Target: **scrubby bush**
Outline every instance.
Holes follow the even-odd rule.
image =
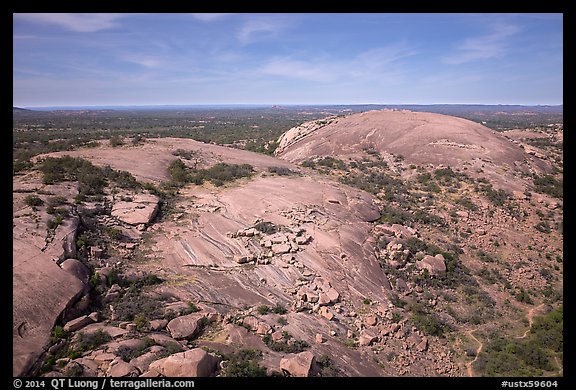
[[[414,326],[422,332],[428,335],[442,337],[451,329],[450,325],[445,322],[434,312],[427,312],[421,304],[411,304],[408,309],[412,312],[411,318],[410,319]]]
[[[563,197],[563,181],[557,179],[553,176],[548,174],[548,175],[539,176],[535,174],[533,177],[534,191],[550,195],[550,196],[562,199]]]
[[[557,367],[552,363],[553,357],[559,357],[562,362],[563,350],[563,306],[541,317],[535,317],[528,338],[515,338],[495,333],[488,339],[474,366],[476,370],[487,376],[524,377],[545,376],[545,372],[557,372]]]
[[[184,159],[189,160],[196,156],[196,152],[191,150],[187,150],[181,149],[179,148],[172,152],[172,156],[173,155],[184,158]]]
[[[271,310],[273,313],[282,315],[287,313],[287,309],[283,306],[280,304],[276,304]]]
[[[265,234],[273,234],[277,232],[278,228],[273,223],[266,221],[260,221],[262,222],[258,222],[254,227],[255,229]]]
[[[113,147],[117,147],[123,145],[124,145],[124,139],[119,135],[113,135],[110,139],[110,145]]]
[[[268,167],[268,172],[279,175],[280,176],[287,176],[295,174],[295,172],[290,169],[285,167],[275,166],[270,166],[272,167]]]
[[[265,368],[259,365],[258,361],[262,360],[262,352],[258,350],[248,349],[242,349],[237,352],[223,356],[227,363],[221,374],[225,377],[267,377]]]
[[[257,312],[261,315],[264,315],[269,313],[270,309],[267,305],[262,305],[257,308]]]
[[[26,205],[34,207],[43,205],[44,203],[44,201],[42,199],[35,195],[29,195],[25,197],[24,201]]]
[[[91,333],[87,333],[79,332],[77,338],[77,350],[81,352],[88,351],[92,350],[105,343],[112,340],[112,337],[107,333],[101,329],[99,329],[96,331]]]
[[[171,162],[168,167],[168,171],[171,179],[174,183],[183,184],[189,181],[190,177],[188,173],[186,165],[180,159],[176,159]]]

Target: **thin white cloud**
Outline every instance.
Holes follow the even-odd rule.
[[[190,15],[194,17],[195,19],[206,22],[210,22],[219,20],[224,18],[232,14],[228,13],[191,13]]]
[[[265,74],[314,81],[321,81],[326,82],[335,80],[342,72],[333,65],[326,62],[318,62],[316,63],[298,60],[293,60],[289,58],[273,58],[260,69]]]
[[[80,32],[93,32],[113,28],[118,25],[117,20],[125,15],[121,14],[83,13],[74,14],[70,13],[23,13],[19,14],[14,14],[13,17],[20,20],[35,23],[49,24],[56,25],[71,31]]]
[[[262,37],[268,37],[276,34],[286,27],[286,22],[278,18],[262,19],[251,19],[247,21],[241,26],[236,35],[239,41],[244,44],[250,43]]]
[[[135,55],[130,55],[128,56],[124,56],[123,59],[124,61],[137,64],[143,67],[152,69],[159,68],[163,65],[163,60],[149,56]]]
[[[403,72],[400,60],[418,53],[402,43],[385,47],[375,48],[361,53],[352,59],[314,58],[305,60],[286,57],[275,57],[264,64],[260,69],[261,73],[272,75],[312,81],[327,82],[338,80],[348,80],[352,79],[361,80],[378,80],[389,82],[401,76]]]
[[[500,24],[495,26],[490,34],[468,38],[459,45],[456,52],[442,58],[444,63],[456,65],[474,61],[485,60],[493,58],[500,58],[506,54],[508,46],[508,38],[514,35],[520,31],[519,26]]]

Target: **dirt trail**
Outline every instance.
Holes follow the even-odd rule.
[[[526,338],[531,329],[533,321],[533,317],[535,316],[537,311],[544,306],[544,303],[540,304],[540,305],[529,310],[527,316],[529,324],[529,326],[522,336],[518,336],[515,338],[520,339]]]
[[[469,377],[473,377],[474,375],[472,364],[475,363],[478,358],[479,354],[481,351],[483,347],[483,343],[479,340],[472,333],[478,329],[472,329],[474,330],[470,330],[466,331],[467,334],[476,341],[479,345],[475,352],[475,358],[470,362],[466,363],[467,372]]]

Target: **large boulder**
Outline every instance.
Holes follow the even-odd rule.
[[[204,314],[198,313],[193,313],[191,314],[182,316],[175,318],[168,323],[167,328],[171,336],[175,339],[191,338],[195,336],[201,329],[205,317]]]
[[[416,267],[419,269],[427,269],[431,275],[436,275],[441,273],[446,272],[446,267],[445,263],[444,258],[440,253],[435,256],[425,255],[422,260],[416,262]]]
[[[216,356],[210,354],[200,348],[196,348],[183,352],[174,354],[162,359],[157,360],[151,363],[149,367],[149,371],[155,371],[164,376],[169,377],[208,377],[213,375],[217,368],[220,359]]]
[[[290,354],[286,357],[281,359],[280,364],[280,370],[287,375],[297,377],[306,377],[310,376],[311,371],[313,367],[314,359],[313,353],[309,351],[305,351],[297,354]]]
[[[89,280],[90,276],[90,272],[88,268],[81,262],[79,260],[70,258],[61,263],[61,268],[69,273],[73,275],[84,283],[87,284]]]
[[[73,332],[83,328],[84,327],[94,322],[92,318],[86,315],[82,316],[67,322],[63,327],[64,331],[69,332]]]

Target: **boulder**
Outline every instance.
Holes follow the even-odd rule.
[[[326,292],[327,298],[328,298],[330,303],[334,303],[338,302],[340,296],[338,292],[333,288],[331,288]]]
[[[260,322],[256,330],[256,333],[262,335],[267,334],[272,330],[271,326],[265,323],[261,322]]]
[[[89,280],[90,276],[90,272],[88,268],[84,264],[78,260],[70,258],[72,259],[67,259],[61,263],[60,267],[80,280],[85,284],[87,284]]]
[[[425,255],[423,259],[419,261],[416,261],[416,267],[419,269],[427,269],[431,275],[436,275],[441,273],[446,272],[446,267],[445,262],[443,256],[440,254],[435,256]]]
[[[234,255],[233,259],[234,259],[235,262],[239,264],[243,264],[248,263],[248,262],[253,260],[253,256],[247,255]]]
[[[107,375],[113,377],[134,377],[139,375],[140,373],[138,369],[135,366],[120,359],[119,358],[116,362],[112,362],[107,372]]]
[[[370,330],[365,329],[360,332],[359,343],[360,346],[368,346],[375,342],[378,338],[376,334]]]
[[[416,349],[420,352],[425,352],[428,346],[428,341],[426,337],[424,336],[421,341],[421,342],[417,344]]]
[[[301,377],[306,377],[310,376],[314,361],[314,357],[313,353],[309,351],[305,351],[297,354],[290,354],[280,360],[280,369],[284,374],[288,376]]]
[[[216,356],[210,354],[199,347],[194,349],[171,355],[166,358],[160,359],[153,362],[149,365],[149,371],[155,371],[166,377],[208,377],[213,376],[217,368],[220,359]]]
[[[83,328],[84,327],[95,322],[89,316],[83,315],[85,316],[82,316],[67,322],[63,327],[64,331],[69,332],[73,332]]]
[[[150,329],[153,331],[157,331],[163,329],[167,326],[168,322],[167,320],[160,319],[157,319],[150,321]]]
[[[282,243],[280,244],[276,244],[272,245],[272,251],[275,255],[279,255],[287,253],[289,253],[291,249],[292,248],[290,244],[286,243]]]
[[[243,318],[242,322],[243,326],[244,326],[251,330],[257,330],[259,326],[260,323],[259,323],[258,319],[252,316],[248,316],[244,318]]]
[[[323,317],[329,320],[329,321],[333,319],[334,318],[334,314],[326,307],[321,307],[319,310],[319,314]]]
[[[168,348],[168,347],[173,348],[179,348],[181,351],[181,346],[179,342],[175,339],[163,333],[151,333],[146,336],[149,337],[153,340],[155,344]]]
[[[364,321],[367,326],[374,326],[377,324],[378,320],[376,315],[374,314],[370,314],[365,317],[365,321]]]
[[[171,336],[175,339],[192,338],[201,330],[202,324],[204,318],[204,314],[198,313],[192,313],[192,314],[181,316],[173,319],[167,324],[167,328]]]

